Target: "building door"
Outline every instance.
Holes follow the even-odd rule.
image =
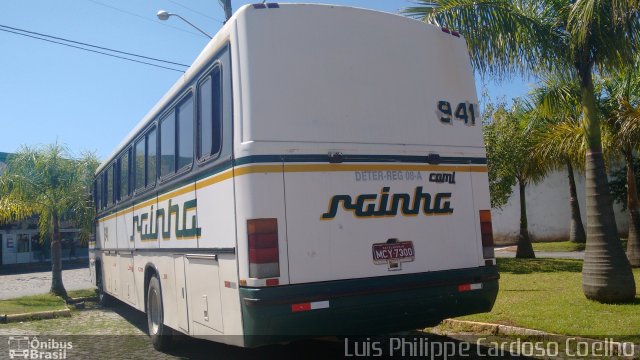
[[[17,261],[17,257],[15,239],[15,234],[7,234],[4,238],[4,243],[5,248],[4,250],[5,254],[3,254],[3,264],[15,264]]]

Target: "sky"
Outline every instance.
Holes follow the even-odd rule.
[[[74,156],[86,151],[94,151],[100,159],[105,159],[183,73],[127,61],[0,31],[0,152],[15,152],[22,145],[39,145],[57,142],[67,145]],[[224,19],[224,11],[216,0],[0,0],[0,30],[11,27],[189,65],[210,40],[174,16],[166,21],[157,20],[156,14],[160,9],[179,14],[212,35],[219,30]],[[318,2],[360,7],[393,13],[413,4],[407,0],[304,0],[313,3]],[[529,85],[518,79],[499,84],[485,80],[491,97],[509,99],[526,94]],[[234,10],[251,1],[231,0]],[[476,88],[481,93],[481,80],[476,78]]]

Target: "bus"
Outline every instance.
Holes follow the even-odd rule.
[[[448,317],[490,311],[497,295],[499,278],[494,255],[486,159],[472,68],[464,39],[456,32],[392,14],[344,6],[269,3],[242,6],[217,33],[186,72],[99,167],[95,176],[96,238],[90,249],[90,274],[103,302],[115,298],[147,314],[150,338],[157,349],[166,349],[177,333],[243,347],[250,347],[308,337],[384,334],[433,325]]]

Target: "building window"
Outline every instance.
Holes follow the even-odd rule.
[[[25,253],[30,252],[30,242],[29,235],[27,234],[18,234],[17,237],[17,253]]]
[[[214,156],[219,153],[221,147],[222,119],[222,85],[220,68],[216,67],[210,75],[199,85],[198,92],[198,118],[199,134],[198,153],[199,159],[205,159]]]

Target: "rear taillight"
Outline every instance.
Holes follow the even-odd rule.
[[[251,219],[247,221],[248,242],[249,254],[249,274],[251,278],[272,278],[280,276],[279,266],[278,233],[278,228],[277,219],[273,218],[265,219]]]
[[[481,237],[482,241],[483,251],[483,258],[486,259],[495,259],[493,235],[492,228],[491,214],[490,210],[479,210],[480,219]]]

